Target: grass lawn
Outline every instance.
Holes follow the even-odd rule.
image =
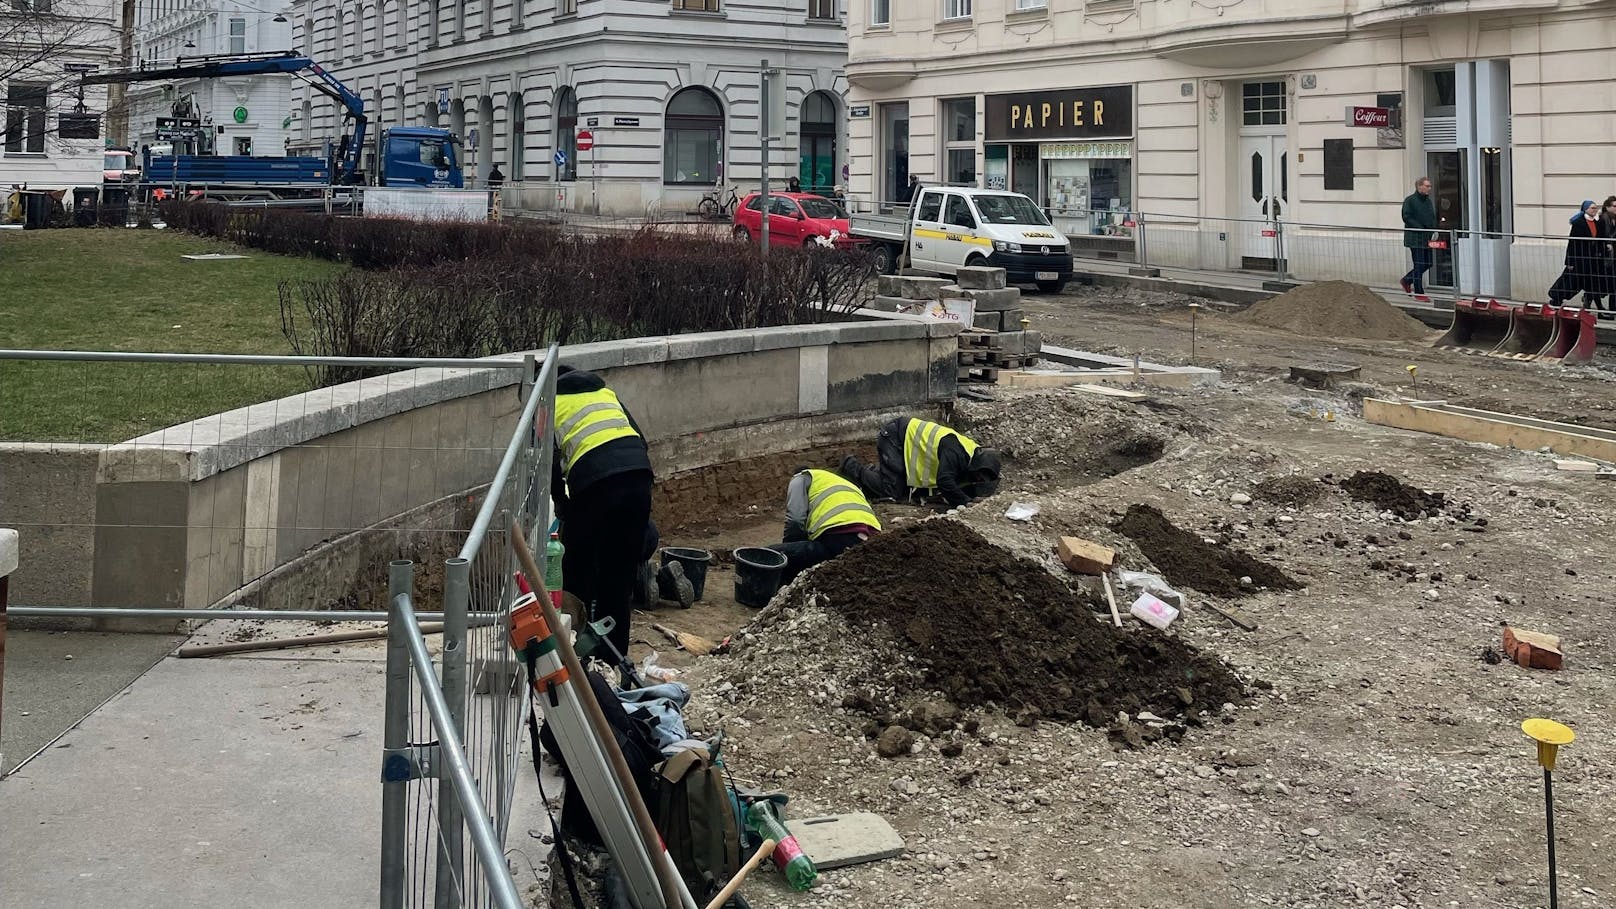
[[[281,331],[277,289],[280,281],[325,277],[344,267],[320,260],[285,258],[246,250],[247,259],[197,261],[180,258],[186,254],[243,252],[221,243],[164,230],[61,230],[0,232],[0,348],[229,353],[292,353]],[[0,441],[116,442],[196,417],[307,390],[310,381],[300,368],[149,364],[0,361]]]

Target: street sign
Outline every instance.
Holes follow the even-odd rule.
[[[1390,126],[1391,118],[1391,110],[1383,107],[1349,106],[1345,110],[1345,125],[1350,127],[1385,128]]]
[[[599,117],[590,117],[586,119],[586,125],[591,128],[599,126]]]
[[[613,126],[618,127],[640,127],[640,117],[613,117]],[[591,123],[592,126],[596,124]]]
[[[557,149],[553,156],[553,161],[557,167],[565,167],[568,160],[566,153],[564,151]]]
[[[438,90],[437,105],[439,114],[448,114],[451,105],[450,90],[446,88],[441,88]]]
[[[593,146],[593,133],[587,129],[577,131],[576,146],[579,151],[589,151]]]
[[[848,116],[851,118],[866,118],[870,116],[871,109],[869,104],[862,104],[860,105],[851,105],[848,109]]]

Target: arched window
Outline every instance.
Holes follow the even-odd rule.
[[[304,18],[302,28],[303,28],[300,47],[308,54],[312,56],[317,52],[314,41],[315,37],[314,22],[312,18]]]
[[[669,100],[665,121],[664,176],[665,184],[717,185],[721,177],[724,119],[722,108],[717,98],[705,88],[692,87],[680,90]]]
[[[560,181],[571,181],[577,179],[577,164],[578,154],[577,143],[578,107],[576,93],[569,87],[563,87],[556,93],[556,148],[564,154],[564,164],[556,167],[556,179]]]
[[[825,91],[813,91],[805,97],[801,108],[799,138],[800,181],[805,192],[829,194],[838,182],[837,157],[837,109],[835,99]]]
[[[348,45],[350,55],[355,58],[362,58],[364,51],[364,8],[362,4],[356,4],[353,9],[353,34]]]
[[[335,27],[332,37],[332,51],[330,55],[332,59],[340,59],[342,45],[347,41],[347,18],[344,10],[340,5],[334,11]]]
[[[522,93],[512,93],[507,100],[507,114],[510,124],[509,161],[509,179],[514,182],[523,180],[525,168],[525,101]]]

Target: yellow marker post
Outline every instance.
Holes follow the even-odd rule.
[[[1418,369],[1417,365],[1411,364],[1405,367],[1405,369],[1410,375],[1416,390],[1418,386],[1417,379],[1417,373]]]
[[[1543,768],[1545,792],[1549,866],[1550,909],[1558,909],[1557,894],[1557,880],[1553,812],[1552,775],[1559,747],[1571,744],[1575,738],[1573,730],[1563,724],[1543,718],[1530,718],[1521,723],[1523,732],[1537,742],[1537,760]]]

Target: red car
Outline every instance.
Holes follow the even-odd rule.
[[[826,242],[839,247],[851,245],[849,216],[837,202],[818,195],[803,193],[770,193],[770,234],[772,243],[806,245],[817,242]],[[737,240],[754,241],[761,236],[762,198],[760,193],[751,193],[735,209],[733,235]]]

